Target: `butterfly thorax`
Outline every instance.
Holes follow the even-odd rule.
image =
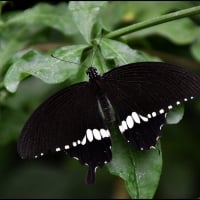
[[[102,86],[103,84],[103,79],[98,73],[96,68],[91,67],[87,69],[87,74],[89,77],[89,81],[91,84],[92,90],[93,90],[96,97],[97,97],[98,105],[101,116],[106,123],[109,124],[110,124],[115,121],[114,113],[113,108]]]
[[[96,68],[93,67],[89,67],[87,71],[88,72],[86,72],[89,77],[89,80],[93,80],[97,77],[99,76]]]

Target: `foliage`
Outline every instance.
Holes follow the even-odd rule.
[[[188,17],[173,21],[164,21],[159,25],[137,31],[133,31],[128,34],[121,35],[121,38],[110,38],[106,36],[113,31],[129,25],[153,19],[160,16],[174,11],[192,7],[192,3],[188,2],[166,2],[158,4],[155,2],[140,2],[82,2],[69,2],[69,4],[63,2],[55,6],[45,3],[39,3],[23,12],[7,12],[1,15],[0,24],[0,88],[0,146],[4,148],[12,143],[17,141],[20,131],[28,116],[54,86],[48,85],[61,83],[54,88],[59,88],[62,84],[69,85],[86,79],[85,70],[92,63],[101,73],[105,72],[114,67],[133,62],[148,61],[158,61],[164,59],[158,55],[151,55],[144,51],[154,49],[154,44],[155,38],[159,38],[155,43],[155,50],[160,51],[166,50],[159,41],[162,40],[171,45],[169,49],[176,55],[176,49],[184,47],[184,49],[190,56],[189,58],[197,61],[199,67],[200,55],[199,28],[200,20],[199,15],[194,19]],[[150,150],[147,152],[137,152],[126,143],[119,135],[115,129],[113,132],[113,158],[111,162],[107,167],[110,173],[120,177],[124,180],[126,188],[131,198],[153,198],[157,189],[162,169],[162,153],[160,143],[158,143],[157,150]],[[168,123],[173,124],[177,123],[182,119],[184,111],[183,107],[180,107],[168,114]],[[56,48],[53,45],[47,52],[43,52],[39,49],[34,48],[34,45],[40,43],[52,44],[60,42],[60,47]],[[58,176],[53,172],[56,180],[63,177]],[[196,5],[196,9],[200,14],[200,8]],[[60,59],[51,58],[51,54],[55,56]],[[39,93],[37,88],[41,88]],[[178,16],[177,12],[174,16]],[[30,76],[38,78],[34,79]],[[70,61],[65,62],[61,60]]]

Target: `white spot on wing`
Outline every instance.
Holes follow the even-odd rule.
[[[188,99],[186,98],[184,98],[184,101],[188,101]]]
[[[65,145],[65,148],[66,150],[70,148],[70,146],[69,145]]]
[[[165,112],[164,109],[160,109],[159,112],[161,114],[163,114]]]
[[[192,96],[189,98],[193,99],[195,97]]]
[[[128,116],[126,120],[126,122],[128,126],[130,129],[133,128],[134,124],[133,118],[130,116]]]
[[[150,149],[156,149],[155,146],[150,146]]]
[[[126,130],[128,129],[127,125],[125,121],[122,121],[122,125],[125,131]]]
[[[45,154],[43,153],[39,154],[42,156]]]
[[[152,117],[156,117],[156,112],[152,112]]]
[[[139,115],[141,119],[145,122],[148,122],[148,118],[141,115]]]
[[[168,108],[169,110],[173,108],[172,105],[169,105]]]
[[[77,144],[81,144],[80,140],[77,140]]]
[[[81,144],[84,145],[86,144],[86,136],[84,136],[84,138],[82,140]]]
[[[180,103],[180,101],[177,101],[176,104],[179,105]]]
[[[108,130],[106,130],[107,134],[107,137],[110,137],[110,131]]]
[[[125,131],[123,126],[121,124],[119,127],[121,133],[123,133]]]
[[[101,136],[99,131],[97,129],[93,129],[93,134],[95,139],[97,140],[101,140]]]
[[[140,119],[137,113],[136,112],[132,112],[132,116],[135,122],[139,124],[140,124]]]
[[[108,137],[107,134],[106,130],[102,129],[100,129],[100,133],[102,137],[103,138]]]
[[[87,129],[86,134],[89,141],[90,142],[94,141],[93,140],[93,134],[91,129]]]
[[[57,149],[56,147],[56,152],[58,152],[62,150],[58,147]]]
[[[147,117],[150,118],[151,118],[151,114],[147,114]]]
[[[142,147],[139,149],[142,151],[145,149]]]
[[[34,155],[34,158],[38,158],[37,154],[35,157]]]
[[[78,145],[76,144],[78,143],[74,142],[71,144],[75,147]]]

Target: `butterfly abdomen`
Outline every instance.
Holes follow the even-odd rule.
[[[115,120],[116,122],[114,111],[112,106],[109,100],[106,96],[107,95],[104,95],[96,97],[98,98],[98,104],[99,110],[103,119],[107,125],[109,125],[113,123]]]
[[[105,124],[108,125],[114,122],[115,121],[115,117],[114,113],[113,108],[109,100],[106,95],[104,86],[103,88],[103,81],[104,81],[102,77],[97,73],[97,69],[92,67],[90,67],[87,72],[87,73],[89,77],[90,86],[91,86],[93,92],[97,99],[99,111],[103,120],[104,120]]]

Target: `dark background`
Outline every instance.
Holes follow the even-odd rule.
[[[111,175],[105,167],[97,170],[97,177],[96,184],[92,186],[85,185],[85,181],[86,167],[60,153],[53,155],[49,155],[41,159],[35,160],[21,160],[16,150],[16,139],[13,139],[12,142],[0,146],[0,198],[94,198],[113,198],[128,197],[122,181],[118,178]],[[200,157],[199,153],[200,141],[200,127],[199,123],[200,115],[200,104],[199,100],[195,100],[185,105],[185,114],[183,119],[179,124],[166,126],[163,128],[161,142],[163,154],[163,168],[159,185],[155,198],[198,198],[200,195]],[[134,48],[141,49],[153,55],[159,56],[166,61],[172,61],[179,64],[184,63],[192,68],[198,73],[200,72],[200,63],[195,61],[188,52],[189,45],[182,46],[176,45],[168,40],[158,36],[150,36],[146,39],[153,49],[145,49],[140,40],[131,42],[130,43]],[[36,105],[37,105],[48,96],[56,91],[61,87],[60,85],[50,86],[35,78],[30,78],[22,82],[16,94],[10,96],[7,101],[17,105],[18,102],[25,102],[23,108],[29,115]],[[3,9],[3,13],[14,11],[22,11],[35,5],[38,1],[15,1],[7,4]],[[35,99],[34,105],[30,109],[28,101],[30,101],[29,96],[23,96],[24,91],[29,91]],[[9,114],[11,118],[16,116],[15,110],[10,110]],[[56,4],[62,1],[42,1],[54,4]],[[7,124],[8,127],[15,130],[15,124]],[[200,24],[198,19],[193,16],[193,20],[198,24]],[[3,116],[5,108],[1,106],[1,115]],[[117,27],[124,26],[120,22]],[[38,88],[42,88],[42,92],[38,92]],[[15,118],[16,122],[21,119]],[[21,125],[25,122],[23,118]],[[196,4],[196,1],[190,3]]]

